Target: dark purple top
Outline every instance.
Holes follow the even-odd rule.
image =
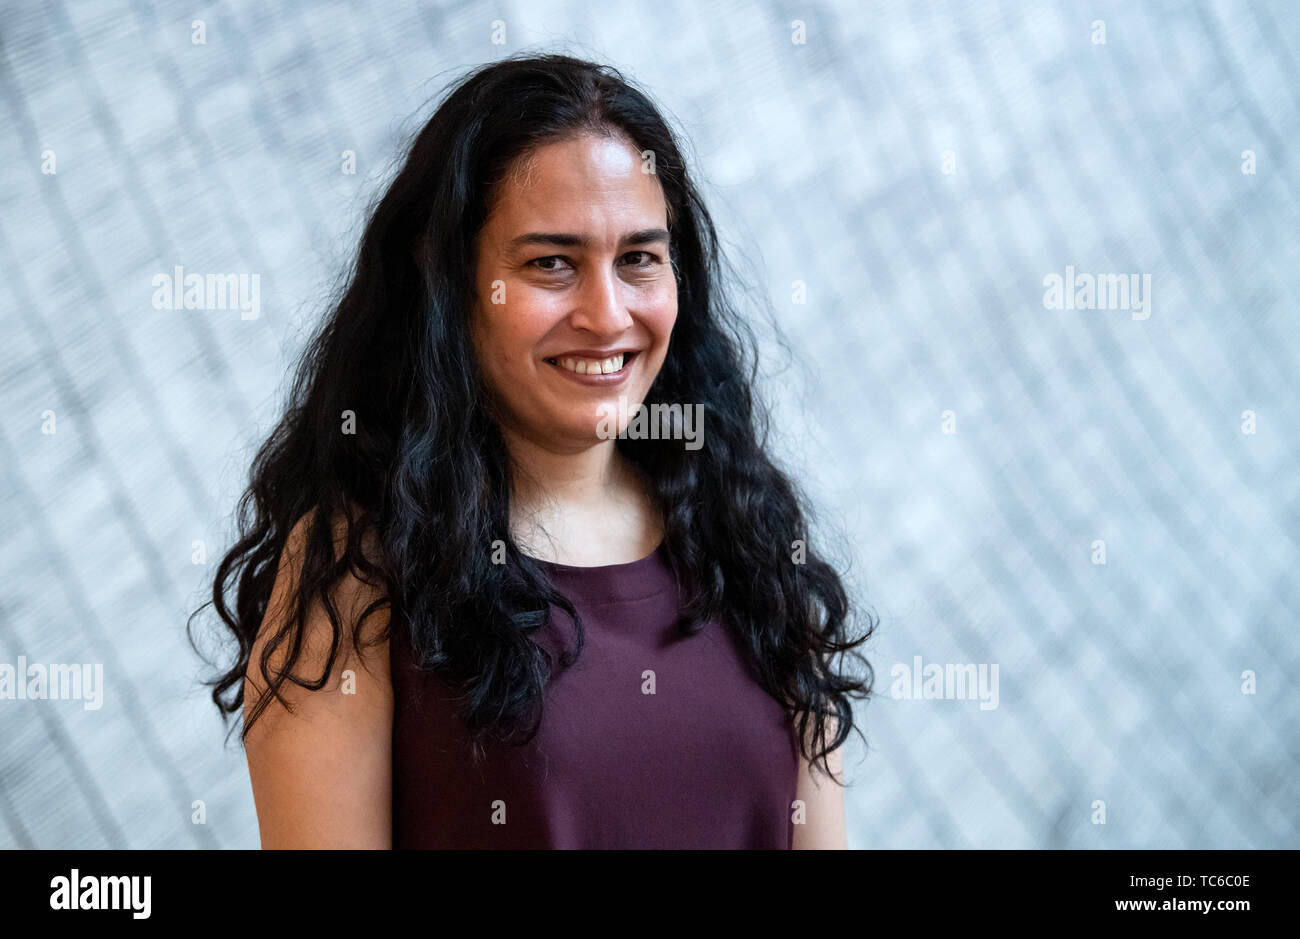
[[[398,848],[685,848],[788,849],[793,844],[792,807],[796,792],[798,760],[796,733],[779,703],[758,684],[729,631],[715,620],[694,636],[682,637],[674,626],[682,599],[661,545],[652,555],[634,562],[587,568],[542,562],[557,588],[573,602],[583,619],[586,643],[576,663],[567,670],[557,663],[560,649],[573,647],[573,627],[565,613],[553,608],[552,624],[531,634],[556,662],[538,735],[523,748],[489,744],[481,770],[469,762],[467,738],[446,684],[415,669],[410,643],[395,634],[389,645],[394,698],[393,777],[393,847]],[[655,693],[647,692],[652,670]]]

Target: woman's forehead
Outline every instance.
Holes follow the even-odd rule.
[[[500,229],[568,230],[574,226],[636,228],[663,227],[666,208],[660,183],[653,173],[644,173],[641,155],[626,138],[587,135],[543,145],[520,157],[504,178],[491,212]],[[500,231],[501,236],[512,237],[519,232]],[[599,232],[574,230],[573,234],[595,234]]]

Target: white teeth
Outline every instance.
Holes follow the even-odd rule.
[[[608,374],[620,371],[623,367],[625,360],[625,354],[620,354],[603,360],[585,359],[566,357],[557,360],[559,365],[564,369],[581,374]]]

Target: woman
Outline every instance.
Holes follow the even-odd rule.
[[[462,79],[416,138],[405,164],[372,215],[347,292],[302,357],[287,414],[258,455],[240,510],[243,536],[219,565],[212,602],[238,642],[238,655],[212,692],[224,714],[244,709],[243,733],[264,847],[844,847],[841,746],[854,726],[849,698],[870,695],[872,672],[846,631],[851,607],[837,573],[810,548],[798,493],[761,445],[752,339],[719,288],[721,261],[711,222],[671,132],[651,102],[613,70],[562,55],[507,58]],[[861,679],[831,667],[848,654],[867,666]]]

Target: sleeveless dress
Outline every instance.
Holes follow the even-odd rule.
[[[538,735],[525,747],[489,744],[480,768],[470,762],[468,740],[447,684],[415,667],[410,643],[395,630],[389,646],[394,699],[393,760],[393,848],[495,849],[790,849],[798,769],[797,733],[778,702],[760,686],[725,624],[713,620],[695,636],[681,636],[674,626],[683,600],[661,544],[652,555],[634,562],[583,568],[541,561],[555,585],[576,606],[586,630],[584,647],[572,667],[560,666],[557,653],[573,645],[573,626],[564,612],[553,608],[551,624],[530,633],[555,661]]]

